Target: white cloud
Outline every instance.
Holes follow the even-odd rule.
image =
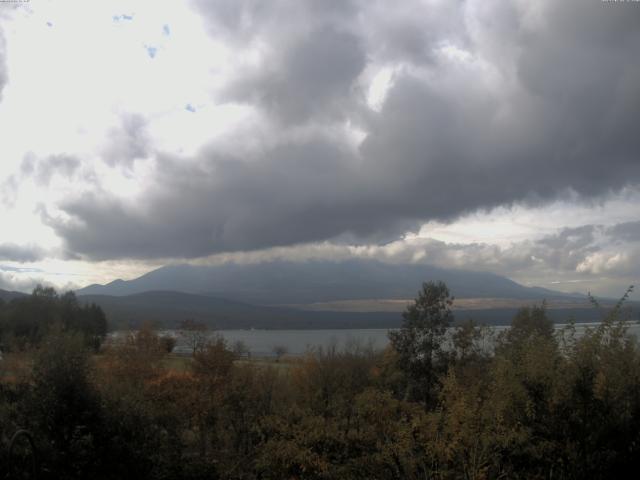
[[[379,113],[389,90],[392,87],[393,81],[394,68],[386,67],[377,71],[373,76],[369,85],[368,89],[367,102],[370,108]]]

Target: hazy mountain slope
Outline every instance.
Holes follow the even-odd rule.
[[[8,302],[15,298],[18,298],[26,296],[27,294],[21,292],[9,291],[4,290],[0,289],[0,297],[3,301]]]
[[[538,288],[527,288],[501,276],[489,273],[458,270],[449,270],[423,265],[392,265],[375,261],[352,260],[343,262],[313,261],[300,263],[280,261],[247,265],[230,263],[217,266],[176,265],[163,267],[130,281],[117,280],[107,285],[93,285],[80,290],[78,294],[127,295],[154,290],[170,290],[210,295],[257,304],[309,303],[337,300],[383,298],[414,298],[424,280],[442,280],[446,282],[453,294],[458,297],[487,297],[537,299],[568,296],[562,293]]]
[[[152,291],[128,296],[80,295],[78,300],[88,303],[96,303],[103,308],[113,328],[135,326],[147,321],[171,328],[176,327],[180,321],[189,318],[204,322],[214,328],[222,329],[263,328],[386,328],[400,325],[400,314],[391,312],[355,313],[325,312],[305,312],[293,309],[263,306],[257,306],[207,296],[168,291]]]
[[[168,328],[175,328],[180,321],[189,318],[204,322],[213,328],[220,329],[262,328],[271,329],[376,328],[388,328],[399,327],[402,321],[401,312],[369,312],[303,311],[289,308],[257,306],[206,296],[167,291],[153,291],[129,296],[79,295],[79,301],[96,303],[102,307],[107,315],[111,329],[134,327],[146,321]],[[510,323],[517,310],[516,308],[492,308],[480,310],[453,309],[456,318],[459,322],[472,317],[477,322],[497,325]],[[563,308],[549,310],[550,317],[557,322],[567,322],[572,315],[578,321],[598,321],[601,313],[593,308]]]

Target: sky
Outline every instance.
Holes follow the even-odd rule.
[[[164,264],[363,258],[496,272],[522,283],[560,290],[618,297],[640,278],[640,3],[591,0],[550,1],[322,0],[116,1],[104,2],[33,0],[0,4],[0,289],[28,291],[39,282],[65,289],[135,277]]]

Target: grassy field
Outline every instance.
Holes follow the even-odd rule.
[[[306,311],[325,312],[357,312],[361,313],[374,312],[403,312],[409,304],[413,303],[413,299],[359,299],[355,300],[342,300],[304,304],[283,304],[278,306]],[[515,309],[525,307],[537,302],[531,299],[503,298],[482,298],[456,298],[452,307],[456,310],[478,310]],[[587,298],[553,298],[546,302],[549,309],[592,308],[591,304]],[[610,302],[605,301],[602,306],[612,306]]]

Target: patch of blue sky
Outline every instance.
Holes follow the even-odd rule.
[[[158,49],[157,47],[149,46],[145,46],[148,56],[153,59],[156,56]]]
[[[41,273],[45,272],[45,271],[39,268],[25,267],[16,267],[5,265],[0,265],[0,271],[10,272],[23,273]]]
[[[120,15],[113,15],[112,18],[114,22],[127,21],[132,21],[134,17],[133,16],[133,15],[122,14]]]

